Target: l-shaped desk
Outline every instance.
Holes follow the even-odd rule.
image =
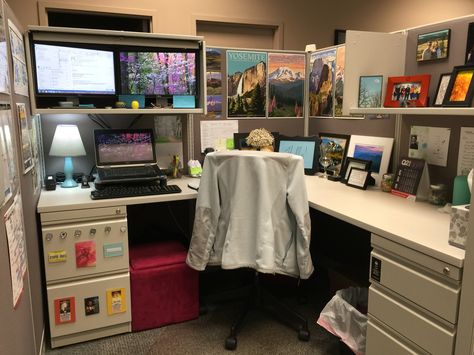
[[[369,300],[369,319],[367,345],[367,354],[377,354],[382,349],[388,349],[388,353],[433,353],[448,354],[454,351],[458,307],[464,258],[464,251],[448,244],[450,215],[438,212],[436,207],[427,203],[411,202],[373,188],[364,191],[313,176],[306,176],[306,182],[310,207],[371,232],[372,247]],[[114,325],[105,314],[91,326],[82,309],[81,302],[76,301],[76,322],[72,324],[58,324],[54,315],[55,300],[74,294],[75,290],[84,290],[98,288],[96,281],[128,276],[128,242],[126,230],[127,219],[126,206],[132,205],[196,199],[198,193],[187,186],[193,178],[186,177],[169,181],[183,189],[179,194],[160,195],[100,200],[90,200],[90,190],[77,188],[42,191],[37,209],[41,217],[49,311],[53,347],[127,331],[130,325],[130,316],[113,317]],[[73,245],[67,245],[67,239],[77,242],[77,233],[84,235],[96,232],[97,265],[91,278],[92,268],[77,269],[75,262],[70,269],[64,268],[64,262],[54,262],[54,256],[62,260],[75,253]],[[120,254],[119,258],[101,258],[100,248],[111,255]],[[107,233],[101,236],[101,228]],[[101,309],[108,309],[105,303]],[[127,288],[127,280],[122,287]]]

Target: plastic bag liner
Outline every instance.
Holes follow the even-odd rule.
[[[365,354],[365,350],[367,322],[368,288],[356,287],[350,287],[338,291],[322,310],[317,323],[328,331],[337,336],[356,354]]]

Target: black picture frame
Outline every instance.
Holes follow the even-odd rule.
[[[370,171],[372,161],[371,160],[367,160],[350,157],[346,157],[346,159],[344,163],[343,168],[341,171],[341,182],[346,183],[348,177],[350,172],[351,168],[355,168],[362,169],[368,171]]]
[[[416,62],[424,62],[442,60],[447,59],[449,56],[450,39],[451,33],[451,29],[447,28],[439,30],[418,34],[417,38],[416,57]],[[435,40],[438,48],[434,51],[430,47]]]
[[[249,150],[252,148],[251,147],[247,145],[246,140],[250,132],[247,132],[243,133],[235,133],[233,134],[234,144],[234,149],[243,150]],[[279,133],[280,132],[271,132],[274,138],[274,142],[273,145],[275,152],[276,150],[276,144],[278,139]]]
[[[469,65],[457,66],[456,65],[453,69],[445,96],[444,97],[442,107],[470,107],[471,105],[474,93],[474,64]],[[461,78],[462,79],[461,75],[465,75],[466,74],[470,77],[468,85],[462,82]],[[458,96],[453,97],[454,92]]]
[[[319,156],[320,140],[318,136],[295,136],[291,137],[289,136],[279,135],[277,140],[276,149],[277,152],[283,152],[295,154],[303,157],[304,161],[304,169],[306,175],[315,175],[319,170]]]
[[[334,34],[334,45],[337,45],[344,44],[346,40],[346,30],[340,29],[335,29]]]
[[[470,64],[474,64],[474,22],[472,22],[468,24],[467,38],[466,44],[465,63],[466,65]]]
[[[318,134],[320,141],[320,145],[328,141],[331,141],[338,145],[342,147],[342,152],[333,152],[331,155],[331,159],[333,160],[333,164],[326,170],[334,175],[339,175],[342,168],[347,155],[348,148],[350,143],[350,135],[339,134],[331,133],[321,132]],[[321,165],[319,171],[325,170],[321,167]],[[343,143],[343,145],[340,144]]]
[[[354,167],[351,167],[346,181],[346,185],[349,186],[360,189],[365,190],[366,190],[369,183],[370,171],[367,171],[367,170]]]
[[[434,97],[432,106],[435,107],[441,107],[443,103],[444,98],[446,94],[450,79],[452,73],[450,72],[448,73],[444,73],[440,74],[440,76],[437,87],[435,96]]]

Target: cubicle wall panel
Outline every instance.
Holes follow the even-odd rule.
[[[86,223],[64,224],[42,228],[45,269],[47,283],[69,279],[89,277],[102,273],[116,272],[118,270],[128,270],[129,263],[128,256],[127,218],[90,222]]]
[[[65,283],[58,285],[48,286],[47,291],[50,329],[52,338],[78,333],[94,329],[98,329],[124,323],[131,323],[130,292],[130,287],[129,272],[121,274],[89,280],[69,283]]]

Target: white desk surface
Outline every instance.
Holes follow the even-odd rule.
[[[94,208],[115,206],[152,203],[174,201],[183,200],[196,199],[197,195],[197,191],[190,189],[186,184],[197,179],[188,177],[184,177],[180,179],[169,179],[167,184],[174,185],[178,185],[183,192],[170,194],[141,196],[98,200],[91,200],[90,193],[93,188],[93,183],[89,189],[81,189],[80,186],[75,188],[62,188],[57,186],[56,190],[52,191],[42,190],[37,207],[37,212],[41,213]]]
[[[334,182],[315,176],[306,176],[309,203],[311,207],[376,234],[458,267],[463,267],[465,251],[448,244],[450,215],[437,211],[437,207],[425,202],[414,202],[383,192],[379,188],[371,187],[365,191],[347,186],[339,182]]]
[[[438,212],[436,207],[424,202],[412,202],[390,194],[381,192],[378,188],[370,188],[366,191],[346,186],[338,182],[333,182],[314,176],[306,176],[309,203],[311,207],[376,234],[458,267],[463,266],[465,252],[461,249],[448,245],[448,239],[450,215]],[[169,180],[168,183],[177,185],[182,189],[181,193],[98,200],[91,200],[90,195],[91,189],[57,187],[54,191],[42,191],[37,208],[38,213],[85,209],[122,205],[143,204],[193,199],[197,198],[197,191],[190,189],[186,184],[197,179],[187,177]]]

